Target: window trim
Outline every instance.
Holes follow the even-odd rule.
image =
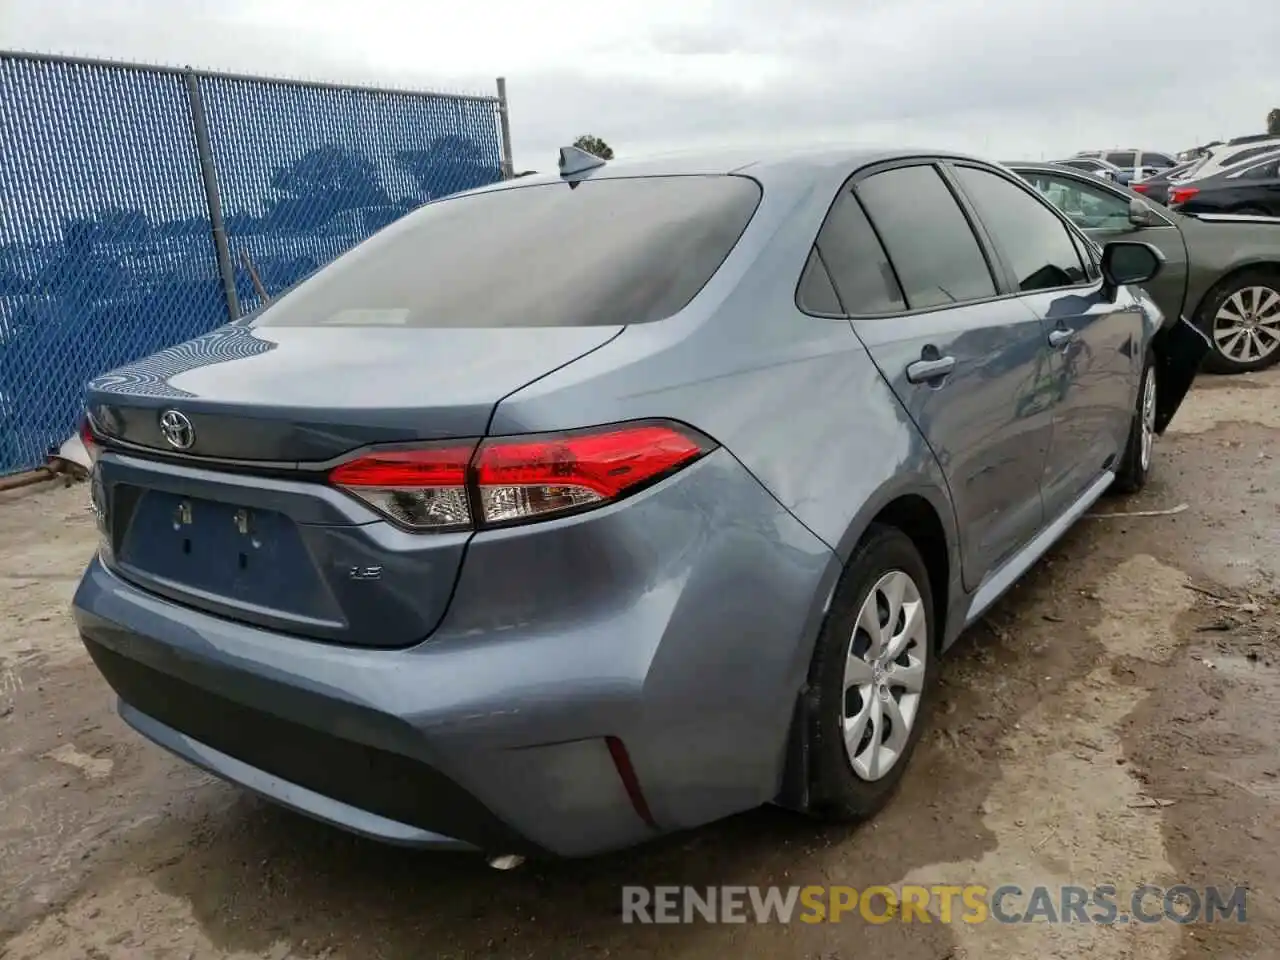
[[[897,158],[872,163],[857,169],[842,182],[839,189],[832,197],[800,266],[793,297],[797,311],[803,315],[824,320],[876,322],[912,317],[1065,290],[1100,289],[1104,282],[1095,258],[1092,270],[1084,263],[1089,280],[1071,286],[1028,292],[1020,291],[1010,277],[1009,269],[969,200],[956,186],[950,167],[960,165],[994,173],[1026,191],[1056,216],[1083,251],[1091,253],[1094,242],[1052,204],[1045,200],[1016,174],[1012,178],[998,167],[969,158],[944,155],[925,155]],[[818,236],[844,190],[855,190],[854,196],[862,204],[855,191],[858,183],[878,173],[909,166],[932,166],[947,186],[971,229],[992,275],[996,291],[995,295],[939,305],[872,314],[850,313],[838,317],[806,311],[799,305],[799,286],[809,254],[816,248]],[[897,279],[898,271],[873,219],[863,204],[863,210]],[[1076,174],[1071,178],[1084,181],[1088,175]]]

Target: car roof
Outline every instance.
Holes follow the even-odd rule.
[[[746,174],[762,180],[777,176],[792,177],[809,173],[819,177],[841,172],[849,175],[859,168],[886,161],[915,158],[942,158],[990,163],[987,159],[950,150],[909,147],[837,144],[802,147],[740,147],[719,149],[678,151],[609,161],[582,174],[574,175],[573,179],[598,179],[674,175]],[[501,189],[510,187],[563,182],[559,173],[539,173],[501,182],[485,189]]]

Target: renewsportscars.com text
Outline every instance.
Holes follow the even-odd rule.
[[[1006,884],[993,887],[983,885],[873,886],[860,890],[847,886],[795,886],[787,887],[727,886],[700,888],[672,886],[626,886],[622,888],[623,923],[829,923],[858,920],[870,923],[1058,923],[1099,925],[1246,921],[1246,889],[1176,885],[1165,888],[1152,885],[1122,888],[1117,885],[1030,887]]]

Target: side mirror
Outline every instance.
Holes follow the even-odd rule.
[[[1104,246],[1102,255],[1101,268],[1105,282],[1112,288],[1130,284],[1144,284],[1155,278],[1160,272],[1165,262],[1165,256],[1151,244],[1133,241],[1113,241]]]
[[[1136,227],[1149,227],[1154,221],[1152,209],[1142,200],[1135,198],[1129,201],[1128,216],[1129,222]]]

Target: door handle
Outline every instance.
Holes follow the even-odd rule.
[[[1076,339],[1076,331],[1065,328],[1056,328],[1048,334],[1048,341],[1051,347],[1056,349],[1067,345]]]
[[[952,356],[946,356],[933,359],[922,359],[909,364],[906,369],[906,374],[909,382],[916,384],[938,380],[944,377],[954,369],[957,360]]]

